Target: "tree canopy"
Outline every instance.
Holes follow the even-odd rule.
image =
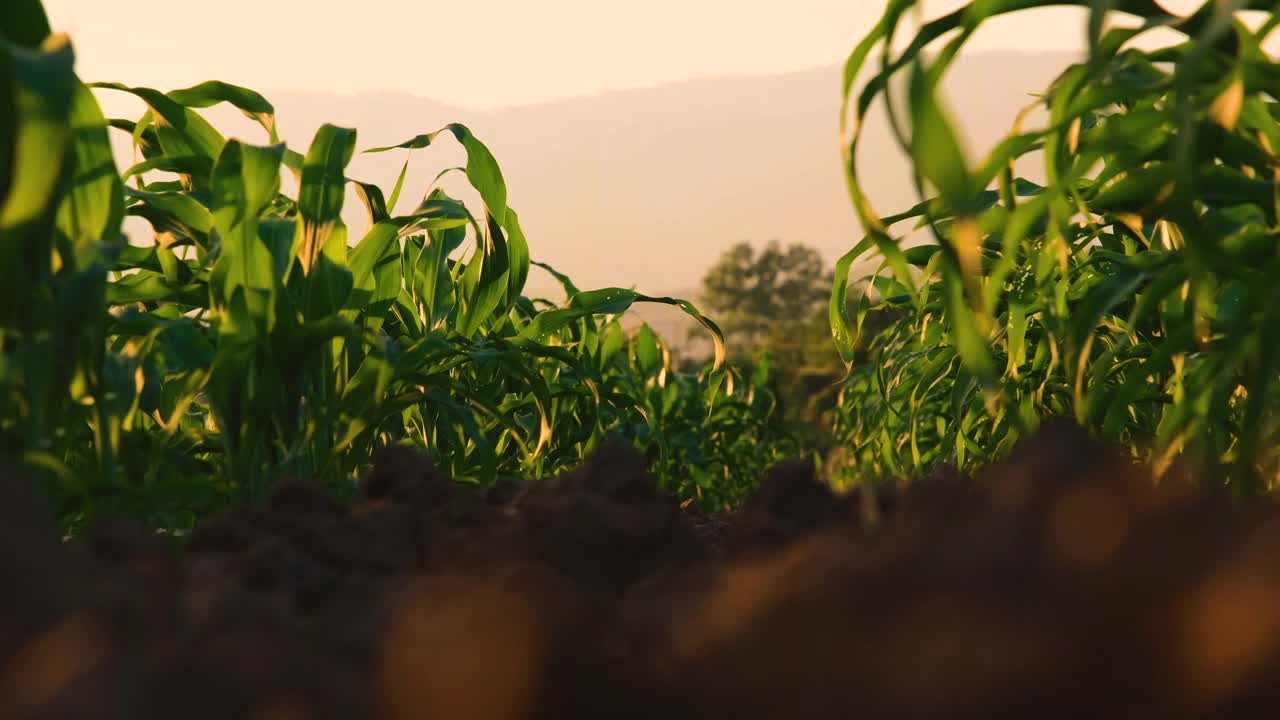
[[[769,345],[770,336],[785,328],[794,328],[821,314],[830,294],[832,272],[826,268],[819,251],[799,243],[793,243],[784,248],[776,239],[760,250],[745,242],[739,243],[727,250],[716,264],[709,268],[703,279],[702,302],[714,313],[724,332],[731,351],[738,355],[753,355]]]

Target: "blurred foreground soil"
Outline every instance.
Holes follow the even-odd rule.
[[[76,542],[63,543],[26,480],[9,472],[0,477],[0,718],[210,719],[467,718],[1233,718],[1280,717],[1280,513],[1272,501],[1236,506],[1215,478],[1151,480],[1148,473],[1068,424],[1048,423],[1040,434],[973,479],[943,472],[899,486],[835,497],[802,462],[776,467],[742,510],[720,517],[702,516],[658,491],[639,456],[611,446],[573,474],[525,486],[502,483],[481,495],[442,476],[420,456],[403,449],[384,450],[353,507],[339,507],[306,482],[285,481],[263,509],[210,518],[193,533],[185,550],[128,523],[101,523]]]

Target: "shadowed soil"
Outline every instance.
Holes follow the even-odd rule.
[[[101,523],[74,543],[62,543],[27,482],[11,472],[0,477],[0,718],[87,718],[496,718],[1262,718],[1280,714],[1280,513],[1271,501],[1236,507],[1212,478],[1151,480],[1148,473],[1068,424],[1047,423],[1039,435],[972,479],[944,472],[906,484],[837,497],[801,462],[778,465],[741,510],[708,518],[662,493],[632,450],[610,445],[574,473],[523,486],[506,481],[482,493],[452,482],[412,450],[388,448],[363,480],[359,502],[344,508],[305,482],[285,481],[263,508],[206,519],[182,548],[125,522]]]

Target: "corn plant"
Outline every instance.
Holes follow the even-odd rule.
[[[0,444],[7,460],[26,463],[44,480],[69,530],[103,513],[127,512],[180,531],[202,514],[233,504],[257,504],[280,476],[315,478],[338,494],[351,493],[354,478],[385,444],[407,443],[426,449],[456,479],[486,484],[502,474],[538,478],[573,465],[610,434],[632,439],[670,487],[715,504],[737,496],[757,457],[773,457],[786,440],[771,425],[767,394],[743,385],[724,363],[723,337],[716,325],[685,300],[649,296],[622,287],[580,292],[571,280],[533,261],[499,165],[485,145],[464,125],[453,125],[366,153],[408,151],[456,141],[467,151],[466,167],[458,169],[480,196],[481,207],[463,204],[435,185],[401,211],[404,171],[388,196],[378,186],[347,177],[347,166],[357,150],[357,130],[323,125],[303,154],[279,141],[274,109],[258,92],[214,81],[175,91],[79,81],[66,37],[53,36],[36,0],[7,3],[0,48],[0,252],[9,277],[0,311]],[[714,362],[694,376],[675,374],[669,353],[647,327],[628,337],[617,318],[637,301],[677,305],[711,332],[716,350]],[[261,126],[258,139],[226,138],[201,115],[201,109],[230,104]],[[104,118],[94,92],[131,93],[147,106],[141,118]],[[551,271],[570,299],[559,305],[522,294],[530,271]],[[340,216],[348,187],[354,187],[371,220],[363,238],[351,238]],[[115,164],[107,132],[126,133],[135,154],[122,173]],[[128,215],[146,220],[152,237],[125,239],[121,221]],[[712,490],[701,485],[731,478],[739,490]],[[282,192],[285,173],[299,190]]]
[[[776,413],[777,401],[769,387],[768,363],[759,364],[748,377],[740,367],[730,366],[722,372],[679,373],[674,366],[670,349],[648,326],[640,326],[624,359],[630,366],[616,369],[616,387],[628,396],[639,400],[638,415],[618,416],[612,435],[621,437],[648,451],[658,476],[676,479],[675,491],[709,511],[734,507],[754,489],[756,483],[770,465],[798,454],[803,448]]]
[[[898,32],[918,7],[914,0],[891,0],[874,30],[853,50],[846,67],[842,129],[849,192],[867,235],[838,265],[829,316],[836,344],[848,364],[864,318],[889,307],[907,308],[910,319],[880,334],[874,363],[849,368],[840,431],[852,447],[860,472],[873,476],[916,472],[941,461],[970,467],[1000,453],[1047,414],[1071,416],[1109,440],[1123,442],[1162,471],[1178,460],[1221,469],[1243,496],[1272,487],[1280,470],[1280,313],[1280,247],[1277,230],[1280,111],[1272,92],[1280,67],[1260,47],[1280,21],[1271,12],[1254,30],[1239,17],[1240,10],[1271,10],[1270,2],[1210,1],[1188,17],[1171,17],[1151,0],[982,0],[923,25],[903,43]],[[1011,121],[1011,132],[981,160],[970,160],[939,100],[938,83],[974,32],[990,17],[1054,5],[1088,7],[1088,59],[1066,68],[1037,103],[1048,115],[1043,127],[1025,128],[1027,114]],[[884,218],[870,204],[856,162],[864,119],[882,102],[897,142],[912,160],[920,205]],[[867,280],[880,299],[864,294],[852,313],[844,309],[851,264],[873,252],[881,260]],[[930,241],[909,248],[894,228],[911,220],[929,232]],[[1147,51],[1133,43],[1163,28],[1180,34],[1180,40]],[[1043,166],[1044,185],[1030,182],[1016,171],[1034,161]],[[896,75],[905,74],[908,88],[902,100],[887,91]],[[870,78],[856,95],[853,85],[865,68]]]

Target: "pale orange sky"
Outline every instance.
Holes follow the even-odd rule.
[[[109,80],[170,90],[215,78],[265,91],[286,90],[341,92],[400,91],[470,108],[492,108],[719,75],[761,75],[839,63],[884,7],[878,0],[647,0],[641,3],[612,0],[217,0],[45,0],[55,29],[70,33],[79,55],[79,74],[88,81]],[[1034,50],[1079,48],[1084,27],[1079,9],[1039,11],[1001,19],[982,31],[974,46]],[[962,6],[961,0],[934,0],[925,4],[930,17]]]

